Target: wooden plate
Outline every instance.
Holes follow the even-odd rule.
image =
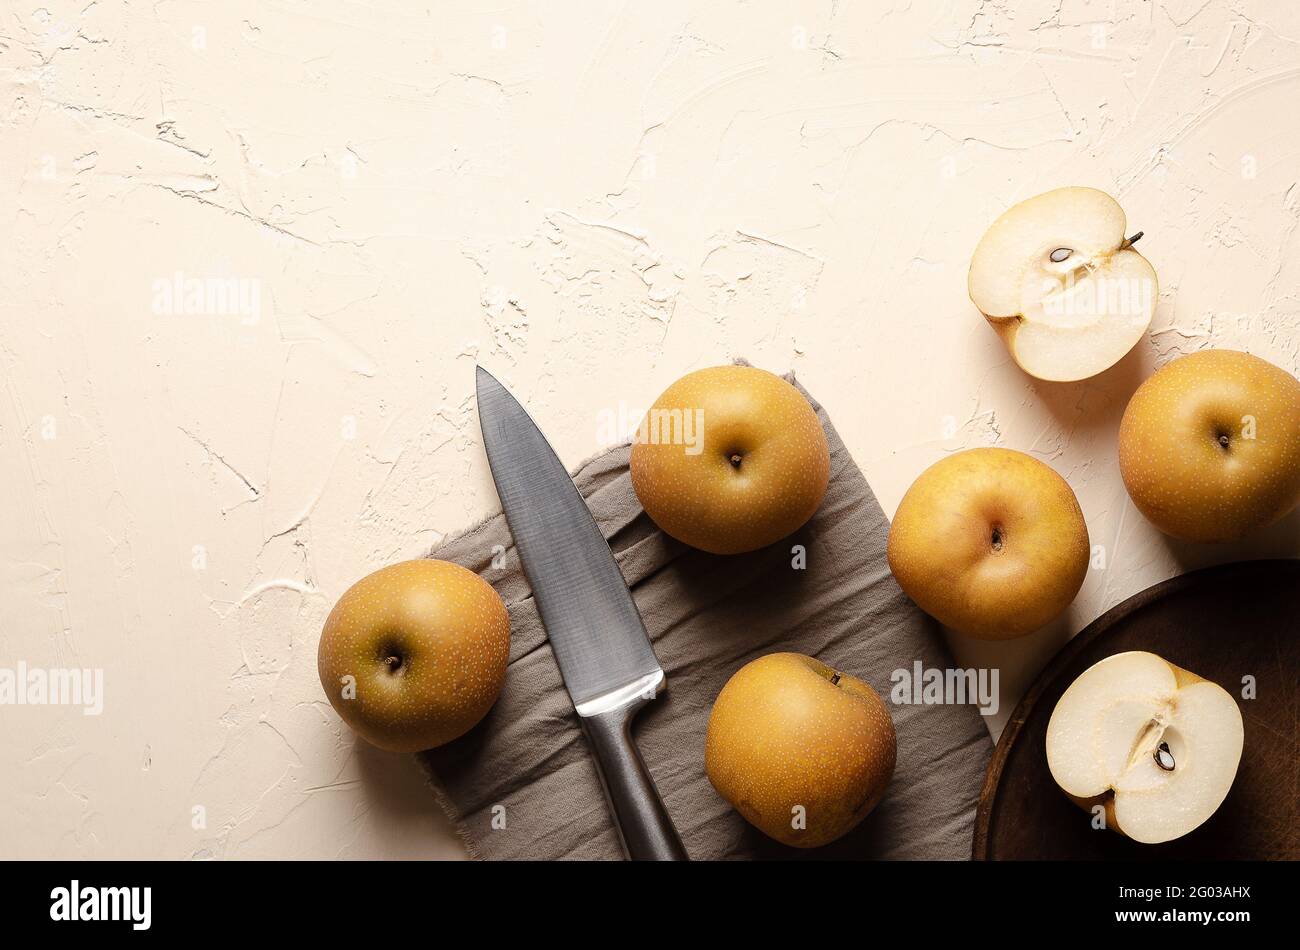
[[[978,808],[973,853],[975,860],[1040,859],[1103,860],[1182,859],[1295,859],[1300,857],[1300,751],[1297,744],[1298,681],[1300,677],[1300,560],[1269,560],[1229,564],[1190,573],[1149,588],[1108,611],[1082,631],[1050,663],[1019,704],[1004,731],[990,761]],[[1072,804],[1057,787],[1047,767],[1045,748],[1046,725],[1060,696],[1081,672],[1104,657],[1130,650],[1147,650],[1218,684],[1237,697],[1244,719],[1245,741],[1240,769],[1227,799],[1211,819],[1191,834],[1162,845],[1142,845],[1110,831],[1093,830],[1090,815]],[[1255,677],[1256,699],[1241,697],[1243,677]]]

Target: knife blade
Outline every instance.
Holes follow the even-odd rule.
[[[632,859],[682,860],[687,856],[631,735],[631,719],[664,686],[665,678],[630,592],[610,548],[580,493],[539,428],[516,399],[481,365],[475,371],[478,412],[486,453],[506,518],[566,688],[594,752],[605,795],[625,850]]]

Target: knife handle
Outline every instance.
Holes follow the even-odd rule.
[[[613,709],[579,717],[593,751],[608,805],[622,844],[631,860],[678,861],[689,858],[631,735],[632,719],[649,698],[639,697],[627,704]]]

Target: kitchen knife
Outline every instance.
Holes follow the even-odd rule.
[[[641,618],[611,550],[571,478],[530,416],[493,376],[480,366],[475,374],[479,419],[489,464],[512,535],[566,687],[593,752],[611,814],[627,855],[634,860],[687,860],[685,850],[633,740],[630,728],[634,715],[662,689],[666,681]]]

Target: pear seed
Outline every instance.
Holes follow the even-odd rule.
[[[1165,771],[1173,771],[1175,767],[1175,762],[1167,742],[1161,742],[1153,753],[1154,760],[1159,768]]]

